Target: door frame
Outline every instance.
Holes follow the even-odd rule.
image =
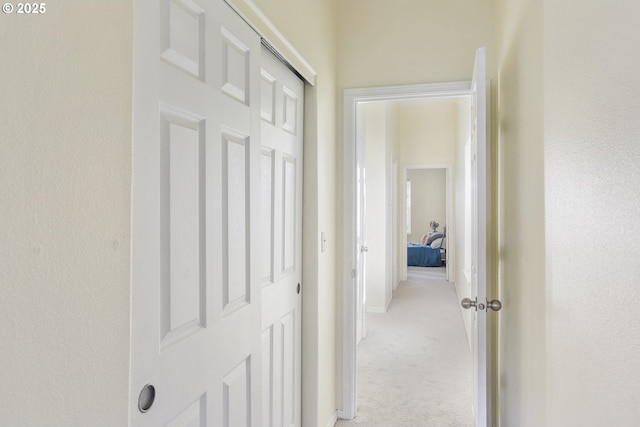
[[[445,217],[447,230],[446,255],[446,261],[445,268],[447,281],[453,282],[455,277],[455,225],[452,207],[453,200],[454,200],[452,184],[454,165],[447,163],[441,164],[408,164],[403,166],[403,192],[404,200],[406,200],[406,184],[408,180],[408,170],[444,170],[446,179],[445,188]],[[401,253],[402,258],[400,280],[406,280],[407,276],[407,256],[406,251]],[[403,203],[403,207],[401,215],[402,229],[406,231],[406,203]],[[406,233],[402,233],[402,246],[406,248],[407,242]]]
[[[356,280],[356,208],[355,204],[356,188],[356,113],[358,103],[370,101],[388,101],[465,96],[471,96],[471,81],[451,82],[349,89],[344,90],[344,132],[343,144],[344,148],[343,215],[343,257],[344,261],[342,275],[343,289],[342,298],[343,302],[342,331],[342,380],[339,387],[342,397],[338,414],[341,419],[354,419],[357,412],[357,375],[356,314],[357,295]]]

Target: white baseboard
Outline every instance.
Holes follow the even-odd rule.
[[[326,427],[334,427],[337,422],[338,418],[338,412],[336,411],[333,415],[329,422],[326,425]]]
[[[374,313],[383,314],[387,312],[390,306],[392,299],[390,299],[387,304],[386,307],[368,307],[366,308],[366,312]]]

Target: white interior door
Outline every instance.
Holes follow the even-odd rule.
[[[260,280],[262,296],[262,399],[263,415],[262,426],[301,426],[301,287],[302,203],[303,128],[304,83],[263,46],[261,66],[261,154],[260,158],[261,188],[261,234],[258,240],[261,248],[260,269]]]
[[[356,266],[357,305],[356,310],[356,345],[359,345],[362,339],[366,338],[367,331],[366,324],[366,261],[368,248],[366,238],[366,142],[365,138],[362,134],[358,134],[356,144],[356,178],[357,182],[356,187],[356,219],[357,217],[356,234],[357,253]]]
[[[474,310],[472,334],[472,349],[474,357],[474,376],[475,380],[474,397],[474,413],[477,427],[492,426],[491,402],[490,359],[487,329],[487,268],[487,235],[488,213],[487,205],[488,193],[489,148],[487,142],[488,125],[487,106],[486,60],[484,47],[476,50],[476,56],[472,84],[471,165],[471,287],[471,298],[467,299],[467,304],[463,301],[463,306]]]
[[[260,37],[221,0],[135,0],[134,31],[134,125],[132,209],[132,277],[131,388],[130,415],[132,427],[219,426],[238,427],[261,424],[261,294],[260,247],[255,236],[259,236],[260,217]]]

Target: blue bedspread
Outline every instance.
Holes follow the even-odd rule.
[[[437,267],[442,266],[441,252],[439,248],[435,249],[431,248],[431,246],[409,243],[407,247],[407,262],[408,266]]]

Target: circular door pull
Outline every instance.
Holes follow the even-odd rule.
[[[154,402],[155,398],[155,387],[151,384],[146,384],[142,389],[139,395],[138,403],[138,407],[141,413],[145,413],[149,411]]]

